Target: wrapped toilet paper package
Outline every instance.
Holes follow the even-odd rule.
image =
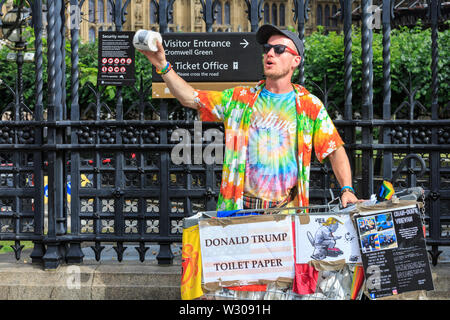
[[[157,50],[157,41],[161,42],[162,44],[162,37],[160,33],[154,31],[141,29],[136,32],[134,37],[133,40],[133,44],[135,48],[140,50],[147,51],[151,51],[156,52]]]

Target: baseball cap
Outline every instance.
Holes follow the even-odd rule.
[[[261,26],[257,31],[256,35],[256,39],[259,44],[266,44],[269,38],[273,35],[279,34],[285,36],[294,42],[295,45],[299,54],[299,55],[303,57],[304,49],[303,43],[300,39],[297,34],[291,31],[287,30],[282,30],[272,25],[268,24]]]

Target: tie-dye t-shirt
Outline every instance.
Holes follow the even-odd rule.
[[[290,189],[296,185],[297,181],[296,138],[297,133],[295,97],[295,90],[282,94],[275,94],[264,88],[255,103],[251,117],[248,137],[249,141],[247,152],[247,159],[244,183],[244,194],[272,201],[284,200],[288,195]]]
[[[220,92],[214,91],[195,90],[195,101],[198,106],[199,117],[203,121],[222,121],[225,131],[225,151],[223,160],[222,179],[217,205],[217,210],[234,210],[243,208],[244,182],[245,178],[247,150],[249,141],[248,136],[252,114],[255,102],[265,86],[265,81],[261,81],[254,87],[240,86]],[[311,158],[313,149],[318,160],[322,163],[326,157],[344,144],[337,131],[322,102],[300,85],[293,84],[295,95],[297,126],[297,150],[298,170],[297,178],[298,195],[293,202],[296,206],[309,206],[309,185]]]

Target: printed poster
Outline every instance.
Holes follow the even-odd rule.
[[[422,222],[417,204],[388,210],[382,210],[369,214],[355,216],[367,286],[369,294],[372,299],[418,290],[434,290],[426,248]]]
[[[104,85],[129,86],[135,84],[135,49],[132,42],[135,32],[133,31],[99,31],[98,54],[98,68],[97,81],[98,85]]]
[[[207,219],[199,221],[200,231],[200,241],[202,257],[203,280],[205,284],[217,282],[232,282],[236,285],[258,283],[259,280],[275,281],[279,278],[294,279],[294,271],[293,243],[292,232],[292,220],[290,216],[284,215],[271,216],[266,214],[265,216],[254,216],[214,219]]]
[[[333,261],[345,259],[346,263],[356,263],[361,262],[361,259],[357,234],[349,214],[337,215],[332,215],[328,214],[318,215],[315,214],[310,216],[310,222],[307,224],[300,224],[298,215],[296,218],[296,230],[295,234],[296,240],[296,263],[307,263],[312,260],[325,261]]]

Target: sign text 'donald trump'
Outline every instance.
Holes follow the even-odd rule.
[[[280,278],[294,278],[294,263],[292,229],[292,222],[290,216],[265,216],[263,220],[260,216],[247,216],[247,217],[216,219],[208,219],[200,221],[200,239],[202,258],[204,283],[232,281],[246,283],[256,283],[260,281],[274,281]]]

